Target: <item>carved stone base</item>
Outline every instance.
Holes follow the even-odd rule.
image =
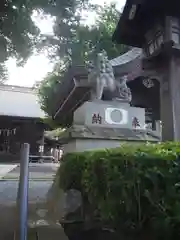
[[[131,107],[129,103],[128,102],[114,101],[104,101],[98,100],[96,101],[87,101],[74,112],[74,122],[73,120],[74,125],[84,125],[88,127],[109,128],[120,128],[134,129],[134,127],[138,127],[142,129],[144,128],[145,124],[145,111],[143,108]],[[134,122],[132,121],[136,120],[137,122],[135,123],[139,126],[133,126]]]
[[[90,127],[79,125],[74,125],[65,132],[64,133],[61,137],[61,141],[63,146],[63,149],[64,153],[75,152],[80,152],[92,150],[107,149],[120,147],[123,143],[136,144],[142,143],[145,142],[158,142],[160,141],[160,137],[151,131],[138,129],[136,130],[129,129],[123,128],[125,129],[113,128],[106,128]]]
[[[61,136],[60,140],[64,147],[64,153],[73,152],[79,152],[97,149],[115,148],[119,147],[122,143],[126,142],[134,144],[148,141],[152,142],[156,142],[160,141],[160,137],[151,131],[145,130],[145,110],[142,108],[131,107],[129,103],[125,102],[113,101],[88,101],[76,110],[74,114],[74,122],[73,126],[65,131]]]

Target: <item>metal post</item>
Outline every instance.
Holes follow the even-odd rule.
[[[43,162],[44,158],[43,160],[44,150],[44,132],[41,140],[40,151],[40,162]]]
[[[27,240],[27,233],[28,215],[28,197],[29,179],[29,156],[30,146],[28,143],[24,143],[22,147],[21,153],[20,166],[20,171],[19,190],[19,226],[20,240]]]

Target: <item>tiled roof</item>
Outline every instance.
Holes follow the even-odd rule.
[[[124,54],[118,57],[111,60],[110,61],[111,65],[114,67],[128,63],[134,60],[140,56],[142,55],[142,50],[138,48],[134,48],[130,50]]]
[[[142,59],[141,61],[142,55],[142,50],[138,48],[134,48],[132,49],[126,53],[114,59],[110,60],[111,63],[117,75],[127,75],[128,81],[134,80],[135,78],[139,77],[142,73]]]
[[[0,116],[15,116],[19,117],[38,118],[43,118],[45,115],[43,111],[41,110],[40,105],[38,101],[38,97],[34,89],[32,88],[23,87],[8,85],[0,85]]]

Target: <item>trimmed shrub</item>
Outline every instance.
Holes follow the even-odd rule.
[[[94,218],[99,218],[101,222],[127,235],[131,234],[135,236],[136,234],[145,235],[146,240],[148,235],[151,239],[174,239],[180,236],[180,147],[180,143],[163,143],[159,144],[145,144],[137,146],[124,145],[117,149],[68,154],[64,156],[58,173],[59,179],[59,186],[66,191],[73,188],[81,191],[84,202],[88,201]]]

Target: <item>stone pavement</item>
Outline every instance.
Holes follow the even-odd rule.
[[[5,176],[15,168],[17,167],[17,164],[0,164],[0,179],[1,179]]]
[[[18,184],[19,177],[20,171],[19,173],[20,168],[18,164],[0,164],[0,171],[1,175],[0,184],[0,213],[1,211],[0,218],[0,239],[11,240],[8,236],[12,236],[15,226],[17,223],[17,201],[16,203],[17,198]],[[29,170],[30,178],[29,185],[28,204],[29,210],[28,208],[29,215],[28,219],[30,222],[42,220],[42,217],[38,214],[39,210],[42,211],[47,212],[47,198],[53,182],[54,176],[58,168],[58,164],[46,164],[40,163],[42,164],[30,164]],[[43,232],[48,232],[49,236],[53,236],[53,231],[52,227],[48,226],[44,226],[44,230],[41,227],[41,235],[44,235]],[[62,227],[59,234],[64,236],[61,240],[67,239],[63,232]],[[50,237],[46,238],[47,239],[55,240],[56,238]]]
[[[54,177],[56,173],[59,166],[59,164],[49,163],[30,163],[29,166],[29,176],[30,180],[41,179],[54,179]],[[1,178],[8,180],[14,180],[19,178],[20,169],[20,165],[18,164],[16,164],[8,173],[6,170],[6,174],[4,174]],[[0,167],[1,169],[1,164]]]

